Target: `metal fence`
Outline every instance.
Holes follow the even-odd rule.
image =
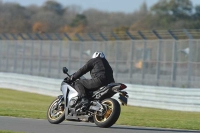
[[[0,40],[59,40],[78,41],[104,41],[123,40],[141,40],[145,39],[146,40],[165,39],[199,39],[200,37],[200,29],[180,29],[178,30],[150,30],[136,31],[132,30],[124,31],[102,32],[90,33],[69,33],[71,32],[65,33],[0,33]]]
[[[118,82],[122,82],[134,84],[161,86],[185,87],[200,88],[200,70],[199,72],[200,64],[200,40],[196,39],[177,40],[173,39],[163,40],[165,39],[159,40],[135,40],[113,41],[73,41],[51,40],[0,40],[0,72],[8,72],[42,76],[54,78],[62,78],[66,76],[62,72],[62,67],[66,66],[71,74],[84,65],[91,57],[92,53],[98,50],[104,52],[114,71],[115,80]],[[86,77],[90,77],[88,73]]]

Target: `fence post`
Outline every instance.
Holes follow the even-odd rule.
[[[152,30],[152,31],[159,40],[158,48],[157,53],[157,63],[156,76],[156,81],[157,79],[156,84],[158,86],[159,86],[160,74],[160,68],[161,54],[162,41],[162,37],[158,34],[156,30]]]
[[[42,53],[43,45],[43,41],[41,39],[40,44],[40,49],[39,62],[39,75],[42,76],[41,74],[41,70],[42,60]]]
[[[18,45],[17,39],[15,44],[14,42],[15,47],[14,54],[14,59],[13,57],[14,61],[14,65],[13,72],[16,72],[17,64],[17,58],[18,48],[17,49]]]
[[[52,58],[51,60],[52,56],[52,40],[50,41],[49,54],[49,59],[48,72],[48,77],[50,77],[51,71],[51,66]]]
[[[171,79],[172,87],[175,87],[176,77],[177,63],[177,41],[176,40],[178,39],[171,30],[168,30],[169,33],[174,40],[173,47],[172,63],[173,61],[172,70],[172,75]]]
[[[88,36],[92,39],[93,43],[92,49],[91,53],[94,53],[96,50],[96,42],[95,44],[96,39],[91,35],[93,34],[88,33]]]
[[[107,54],[108,48],[107,41],[104,41],[104,47],[105,45],[104,49],[105,57]]]
[[[134,40],[131,40],[131,44],[130,53],[130,66],[129,70],[130,78],[130,83],[132,83],[132,79],[133,69],[133,62],[134,64],[133,60],[134,52],[135,45],[134,44]]]
[[[142,85],[146,84],[144,83],[146,70],[146,60],[147,50],[146,46],[147,48],[147,43],[145,39],[144,42],[144,46],[143,51],[143,55],[142,68]]]
[[[175,87],[176,77],[177,63],[177,44],[176,40],[174,40],[173,47],[173,54],[172,59],[173,63],[172,70],[172,76],[171,80],[172,84],[172,87]]]
[[[116,51],[115,60],[115,77],[117,80],[118,74],[118,62],[119,48],[119,37],[113,32],[111,32],[111,35],[117,40],[116,44],[117,42],[116,46],[116,50],[114,51]]]
[[[32,41],[31,46],[31,63],[30,70],[30,74],[33,75],[33,63],[34,55],[33,57],[34,53],[34,41]]]
[[[147,53],[146,50],[147,48],[146,47],[147,43],[146,45],[147,41],[146,43],[147,38],[145,37],[141,31],[138,31],[138,34],[142,37],[144,41],[143,54],[142,68],[142,85],[144,85],[145,74],[146,70],[146,57]]]
[[[62,50],[63,41],[62,38],[56,33],[53,34],[56,36],[60,43],[59,44],[58,58],[58,69],[57,67],[58,71],[57,69],[58,74],[57,72],[57,78],[60,78],[61,66]]]
[[[40,41],[41,39],[40,44],[40,49],[39,62],[39,75],[42,76],[41,73],[42,57],[43,45],[43,38],[41,37],[40,36],[38,33],[35,34]]]
[[[82,66],[82,59],[83,47],[83,42],[81,42],[79,43],[80,47],[80,51],[78,52],[80,52],[79,57],[79,68],[83,67]]]
[[[131,40],[132,44],[131,42],[130,56],[130,66],[129,70],[130,78],[130,83],[132,83],[132,79],[133,69],[133,64],[134,62],[133,61],[134,57],[133,59],[134,53],[134,46],[135,48],[134,43],[134,39],[135,39],[132,34],[128,31],[126,31],[126,33],[132,41]]]
[[[91,35],[93,34],[88,33],[88,36],[92,39],[93,43],[91,53],[94,53],[96,50],[96,39]]]
[[[69,43],[68,52],[68,62],[67,66],[69,71],[71,71],[71,50],[72,52],[71,45],[71,41],[67,42]]]
[[[192,42],[193,36],[185,29],[183,29],[183,33],[184,31],[185,33],[189,39],[189,50],[188,65],[188,80],[187,87],[190,88],[191,86],[191,80],[192,70],[192,66],[193,52],[193,40]]]
[[[80,52],[79,57],[79,66],[81,69],[82,65],[82,58],[83,48],[82,44],[83,46],[82,42],[84,41],[77,32],[76,35],[76,36],[81,42],[78,44],[80,45],[79,54]]]
[[[115,52],[116,50],[115,59],[115,77],[117,80],[118,76],[118,62],[119,48],[119,42],[117,41],[118,42],[114,41],[116,42],[116,47]]]
[[[9,41],[9,39],[6,34],[2,34],[6,39],[6,46],[7,44],[6,49],[6,70],[4,71],[8,72],[8,68],[9,69],[8,67],[9,55],[9,48],[10,50],[9,43],[8,39]]]
[[[191,82],[192,68],[193,54],[193,44],[192,39],[189,39],[189,53],[188,66],[188,88],[192,87],[191,86]]]
[[[6,45],[7,45],[6,50],[6,72],[8,72],[8,71],[9,67],[8,69],[9,65],[8,67],[9,57],[9,49],[10,49],[9,45],[8,40],[5,41],[7,42]]]
[[[24,40],[23,46],[23,50],[22,57],[23,55],[22,60],[22,74],[24,74],[24,70],[25,60],[25,48],[26,44]]]
[[[70,74],[71,68],[71,42],[72,40],[67,33],[64,33],[65,37],[67,37],[69,45],[68,52],[68,59],[67,57],[68,62],[67,67],[69,71]]]
[[[159,43],[157,53],[157,65],[156,74],[156,78],[157,80],[156,85],[159,86],[159,81],[160,83],[159,79],[160,81],[160,68],[161,54],[162,41],[163,40],[159,39]]]
[[[56,77],[60,78],[61,65],[62,51],[62,46],[63,42],[62,40],[59,46],[59,50],[58,63],[58,76]]]

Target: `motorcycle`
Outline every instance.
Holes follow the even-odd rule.
[[[95,91],[87,91],[87,96],[90,102],[88,107],[86,109],[77,106],[80,101],[79,101],[78,97],[78,93],[74,88],[75,81],[71,83],[66,80],[64,80],[61,84],[61,86],[60,91],[61,89],[63,95],[58,96],[50,105],[47,112],[47,117],[48,121],[52,124],[58,124],[64,121],[65,119],[69,121],[82,121],[95,123],[98,126],[103,128],[107,128],[112,126],[118,119],[120,115],[121,109],[119,102],[115,99],[111,98],[113,96],[117,93],[119,93],[119,101],[120,101],[122,105],[127,105],[128,93],[125,91],[123,91],[127,86],[121,83],[112,83],[99,89]],[[68,73],[68,69],[65,67],[63,67],[63,73],[68,75],[69,78],[70,76]],[[84,77],[79,78],[84,80]]]

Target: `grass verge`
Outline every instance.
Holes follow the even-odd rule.
[[[8,131],[0,130],[0,133],[21,133],[23,132],[18,132]]]
[[[120,117],[116,124],[125,125],[139,126],[148,127],[169,128],[182,129],[196,130],[200,130],[200,112],[196,113],[197,112],[189,112],[173,111],[157,109],[128,106],[122,106],[121,113]],[[55,98],[56,97],[51,97],[37,94],[18,91],[11,90],[7,89],[0,89],[0,116],[7,116],[22,117],[27,118],[46,119],[46,112],[49,105]]]

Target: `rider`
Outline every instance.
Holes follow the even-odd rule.
[[[92,79],[81,79],[75,82],[75,88],[77,91],[79,95],[80,96],[78,96],[81,101],[80,102],[78,105],[82,105],[83,108],[87,108],[89,101],[87,98],[85,89],[91,90],[94,91],[100,88],[101,87],[106,85],[110,83],[114,83],[115,82],[113,76],[113,71],[111,67],[106,59],[104,53],[102,52],[98,52],[98,51],[93,54],[92,59],[91,59],[81,68],[70,77],[70,81],[74,81],[79,78],[83,75],[90,71],[90,76],[91,74]]]

